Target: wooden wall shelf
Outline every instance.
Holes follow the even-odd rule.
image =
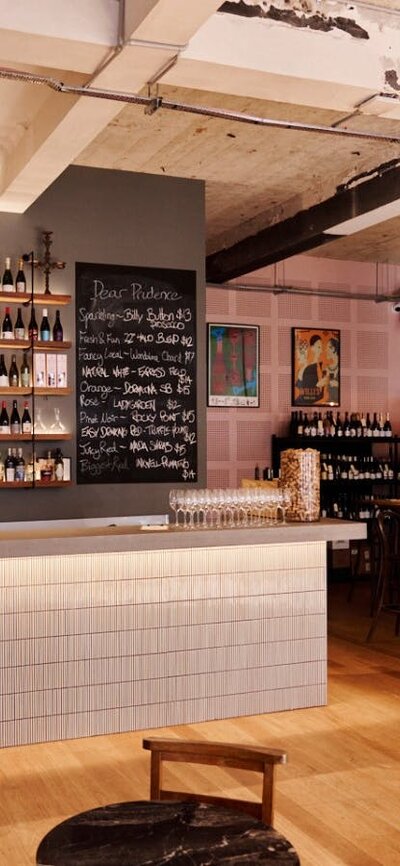
[[[63,306],[68,305],[71,301],[71,296],[63,294],[38,294],[34,293],[33,298],[33,306],[42,305],[46,307],[51,306]],[[10,293],[0,292],[0,302],[7,304],[16,304],[27,305],[31,303],[32,299],[31,293]]]

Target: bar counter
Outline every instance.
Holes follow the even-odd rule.
[[[0,531],[0,664],[1,690],[0,744],[4,746],[149,728],[326,704],[326,541],[366,537],[365,523],[325,520],[312,524],[290,524],[262,527],[189,531],[165,526],[84,526],[82,521],[51,521],[44,525],[3,525]]]

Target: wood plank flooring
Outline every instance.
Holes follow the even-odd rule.
[[[349,631],[347,640],[331,636],[329,643],[330,669],[328,706],[319,708],[233,719],[157,730],[153,734],[254,743],[287,749],[289,764],[277,768],[275,825],[296,847],[303,866],[400,866],[400,639],[393,639],[394,618],[389,618],[379,627],[378,644],[367,647],[358,638],[357,626]],[[69,815],[105,803],[148,798],[149,782],[149,754],[140,747],[144,731],[8,749],[0,751],[0,866],[34,866],[37,844],[48,830]],[[258,795],[257,782],[251,773],[194,766],[190,783],[198,790],[224,790],[228,796]],[[181,765],[171,765],[171,777],[185,787],[185,771]],[[393,655],[381,650],[385,629],[394,648]],[[359,604],[352,602],[353,616],[345,609],[350,622],[357,623]],[[336,624],[340,619],[337,609],[333,620]]]

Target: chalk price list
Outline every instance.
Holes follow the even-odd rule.
[[[105,280],[95,278],[87,288],[85,302],[77,308],[77,328],[78,478],[81,482],[166,481],[195,481],[197,476],[195,313],[194,298],[173,289],[132,282],[128,285],[110,287]]]

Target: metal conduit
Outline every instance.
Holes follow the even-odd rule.
[[[0,78],[20,81],[47,86],[58,92],[80,96],[111,100],[127,104],[136,104],[150,107],[154,110],[160,108],[217,118],[225,120],[257,125],[269,128],[276,128],[323,134],[400,144],[400,137],[378,133],[352,130],[327,126],[279,120],[241,113],[228,110],[184,103],[173,102],[160,97],[141,96],[117,91],[88,87],[65,85],[57,79],[7,67],[0,67]]]
[[[400,300],[400,293],[389,295],[385,294],[351,293],[352,292],[318,289],[314,289],[282,285],[277,285],[271,286],[259,284],[221,283],[214,283],[206,282],[206,288],[212,288],[233,291],[266,293],[276,295],[288,294],[295,295],[301,295],[323,297],[331,297],[341,299],[371,301],[375,303],[394,302]]]

